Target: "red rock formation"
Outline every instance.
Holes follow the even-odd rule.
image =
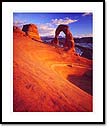
[[[27,34],[26,35],[35,40],[37,40],[41,41],[41,40],[38,30],[37,26],[33,24],[27,24],[23,26],[22,31],[23,31]]]
[[[25,31],[24,33],[19,27],[15,26],[13,26],[13,32],[21,35],[25,35]]]
[[[74,41],[72,34],[70,31],[68,26],[66,25],[59,25],[56,30],[55,33],[55,37],[53,41],[54,44],[57,45],[59,44],[58,37],[61,31],[63,31],[65,33],[66,37],[64,48],[67,50],[72,50],[70,51],[75,52]]]
[[[92,61],[82,57],[78,57],[73,54],[69,57],[64,56],[58,52],[58,50],[50,46],[43,43],[39,43],[39,41],[35,41],[28,37],[29,36],[24,36],[19,33],[15,32],[14,31],[13,38],[13,112],[68,112],[92,112],[93,110],[93,97],[90,93],[93,87],[91,83],[92,81],[90,73],[92,69]]]

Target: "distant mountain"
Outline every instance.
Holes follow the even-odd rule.
[[[93,37],[83,37],[81,38],[74,38],[75,43],[93,43]],[[44,41],[48,41],[49,43],[49,41],[54,39],[54,37],[44,36],[46,37],[42,37],[40,38]],[[59,40],[63,40],[66,39],[60,36],[59,39]]]
[[[44,41],[51,40],[55,37],[51,37],[45,36],[40,38]]]
[[[93,43],[93,37],[83,37],[81,38],[74,38],[75,43]]]

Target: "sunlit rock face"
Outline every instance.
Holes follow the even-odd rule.
[[[22,31],[23,31],[27,34],[26,35],[35,40],[37,40],[41,41],[41,40],[38,30],[37,26],[33,24],[27,24],[23,26]]]
[[[13,112],[93,112],[93,80],[92,69],[93,61],[80,56],[76,56],[75,54],[68,54],[70,50],[68,52],[63,52],[63,49],[54,48],[54,46],[49,45],[45,43],[40,43],[38,39],[38,41],[34,41],[34,40],[25,34],[29,31],[25,32],[16,27],[14,27],[13,36]],[[37,35],[36,30],[32,33],[34,33]],[[25,35],[22,34],[24,33]]]
[[[59,42],[58,37],[61,31],[63,31],[65,33],[66,37],[65,41],[64,48],[66,51],[71,50],[69,51],[75,52],[74,39],[70,30],[68,26],[66,25],[65,25],[62,24],[58,26],[55,32],[55,37],[53,41],[52,41],[55,45],[59,45]]]

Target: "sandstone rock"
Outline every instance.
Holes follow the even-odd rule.
[[[26,35],[35,40],[37,40],[41,41],[41,40],[38,30],[37,26],[33,24],[27,24],[23,26],[22,31],[23,31],[27,34]]]
[[[59,45],[59,42],[58,37],[61,31],[63,31],[65,33],[66,37],[65,44],[64,43],[64,48],[66,51],[71,50],[69,51],[75,52],[74,39],[71,32],[70,31],[68,26],[66,25],[61,24],[61,25],[58,26],[55,32],[55,37],[53,41],[52,41],[55,45]]]
[[[13,32],[14,32],[21,35],[25,35],[25,31],[24,33],[19,27],[15,26],[13,26]]]

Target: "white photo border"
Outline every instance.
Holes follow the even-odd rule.
[[[46,122],[53,123],[60,123],[58,122],[65,123],[79,123],[77,122],[86,123],[92,123],[90,122],[97,123],[95,122],[103,123],[104,121],[103,116],[104,118],[103,107],[103,89],[105,85],[103,85],[103,42],[103,30],[103,2],[2,2],[2,122],[14,123],[16,122],[21,123],[25,122],[26,123],[30,122],[31,123],[48,123]],[[93,112],[13,112],[13,13],[16,12],[73,12],[92,12],[93,14]]]

